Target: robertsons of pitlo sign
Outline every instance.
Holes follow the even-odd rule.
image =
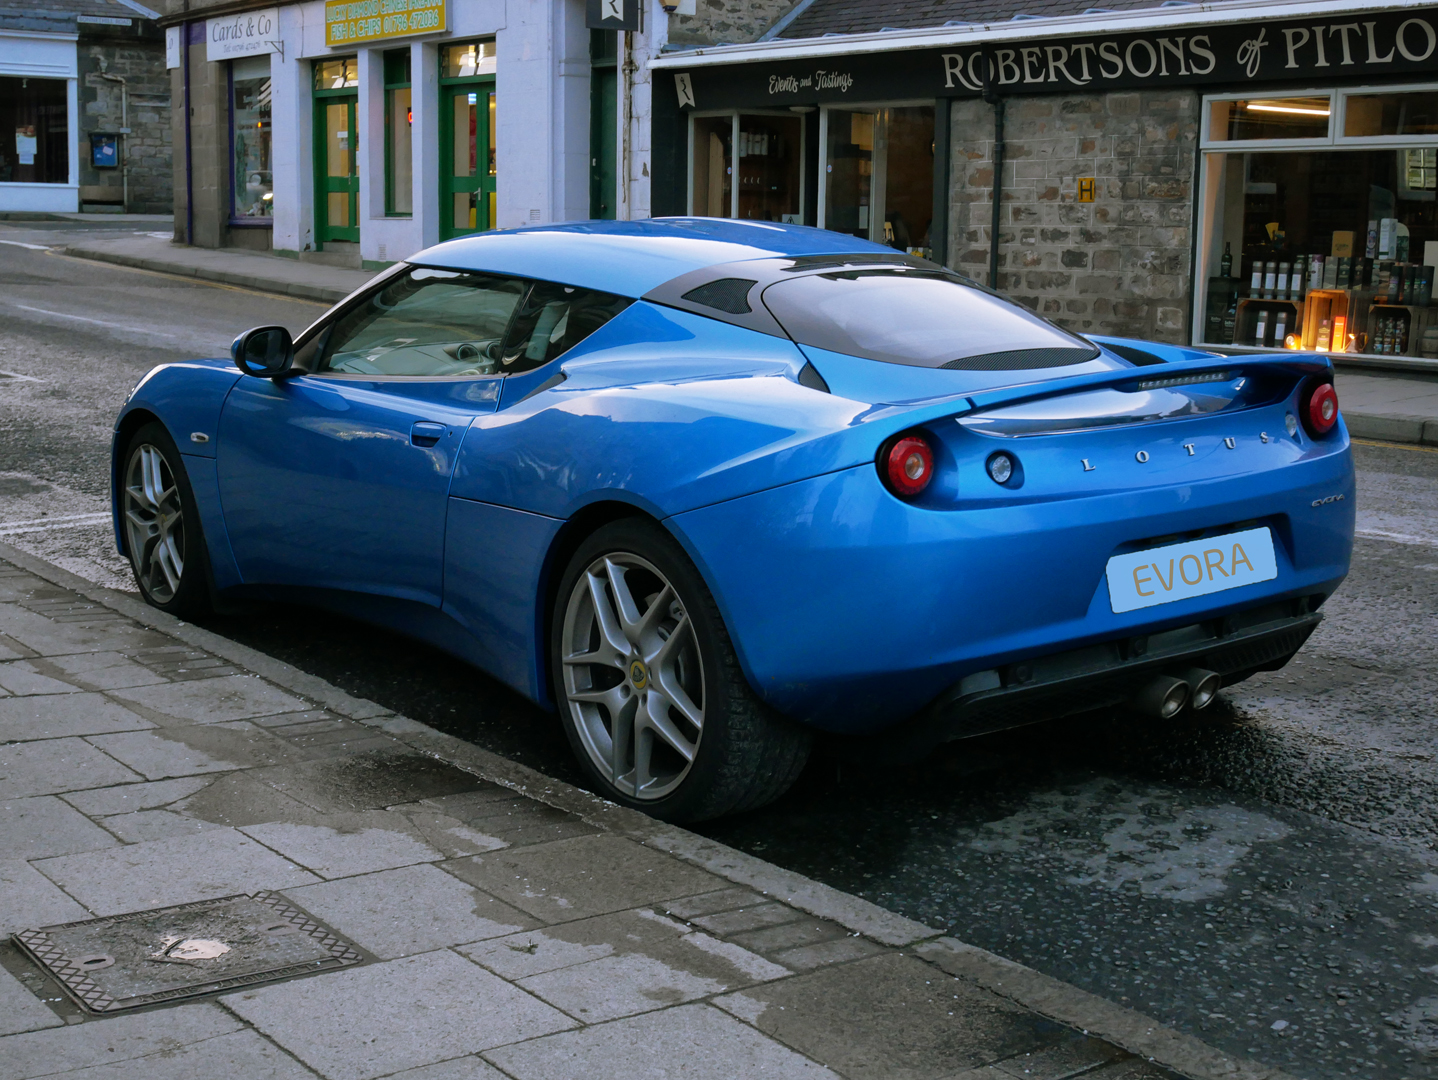
[[[1321,81],[1438,71],[1438,9],[1405,10],[1277,23],[1242,23],[1045,40],[1002,42],[907,50],[895,49],[811,60],[704,66],[685,73],[692,107],[702,109],[904,97],[966,97],[982,94],[986,83],[1004,95],[1210,84],[1243,84],[1301,80]]]
[[[447,29],[445,0],[325,0],[326,45],[333,47],[419,34],[440,32]]]

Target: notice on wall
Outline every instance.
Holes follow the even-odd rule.
[[[33,165],[37,149],[37,140],[36,129],[34,125],[17,126],[15,133],[15,144],[18,163],[22,165]]]
[[[165,29],[166,66],[168,70],[180,67],[182,62],[182,53],[181,30],[180,26],[172,26]]]
[[[227,17],[210,19],[207,24],[207,60],[212,62],[239,58],[252,55],[283,52],[282,41],[279,30],[279,8],[270,8]]]
[[[325,0],[326,45],[333,47],[444,31],[448,28],[445,0]]]

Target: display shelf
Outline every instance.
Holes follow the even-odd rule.
[[[1282,348],[1284,337],[1288,334],[1297,332],[1303,321],[1305,302],[1301,299],[1285,299],[1254,297],[1238,298],[1233,343],[1266,348]],[[1256,341],[1258,318],[1263,311],[1268,313],[1264,342]],[[1283,335],[1277,334],[1277,316],[1280,312],[1285,315]]]

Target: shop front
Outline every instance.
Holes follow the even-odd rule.
[[[1076,330],[1230,348],[1280,348],[1438,356],[1438,308],[1430,308],[1438,250],[1438,10],[1264,5],[1261,9],[1229,4],[1223,14],[1178,6],[920,30],[787,40],[666,55],[651,61],[656,88],[669,86],[686,149],[676,191],[655,201],[699,214],[816,225],[933,257]]]
[[[186,103],[176,119],[177,167],[185,170],[176,192],[176,237],[200,246],[257,248],[340,265],[380,267],[444,239],[497,227],[589,216],[589,99],[568,86],[576,74],[588,79],[591,40],[582,6],[562,0],[524,6],[524,18],[509,19],[504,3],[447,4],[444,0],[308,0],[207,16],[203,2],[168,20],[173,89]]]
[[[71,137],[77,130],[77,35],[0,29],[0,209],[7,211],[50,212],[76,212],[79,208],[79,158]]]

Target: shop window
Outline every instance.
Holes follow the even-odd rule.
[[[441,48],[441,78],[467,78],[479,76],[494,75],[496,71],[497,59],[496,43],[492,41],[483,41]]]
[[[67,104],[66,80],[25,77],[0,77],[0,182],[31,183],[67,183],[69,179]]]
[[[385,104],[385,174],[386,214],[394,216],[412,215],[413,209],[413,165],[411,63],[410,49],[406,48],[384,52]]]
[[[1346,97],[1343,135],[1347,137],[1371,137],[1417,135],[1438,135],[1438,90],[1407,93],[1383,94],[1354,94]]]
[[[329,60],[317,61],[314,65],[315,89],[322,91],[341,90],[358,87],[358,62],[356,56]]]
[[[1209,141],[1243,141],[1324,138],[1328,136],[1332,100],[1327,96],[1303,96],[1298,97],[1228,100],[1212,101],[1209,107]]]
[[[695,117],[692,126],[691,212],[697,215],[801,224],[803,219],[803,118],[787,113],[732,113]]]
[[[273,211],[273,200],[270,55],[266,54],[234,60],[231,64],[231,111],[232,220],[245,222],[271,219]]]
[[[930,250],[929,232],[933,209],[934,143],[934,110],[932,105],[851,109],[829,108],[824,111],[824,160],[820,178],[821,226],[925,256]]]

